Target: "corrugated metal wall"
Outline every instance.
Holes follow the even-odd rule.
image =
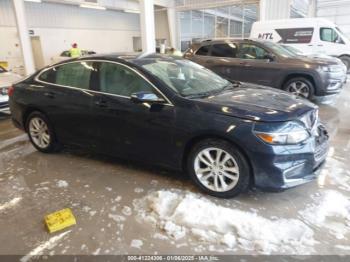
[[[349,37],[350,37],[350,0],[318,0],[317,5],[317,16],[320,17],[325,18],[337,24],[345,34]]]
[[[263,20],[271,20],[282,19],[286,19],[290,17],[290,4],[291,4],[290,0],[262,0],[261,4],[260,5],[261,10],[260,11],[260,19]]]
[[[66,28],[89,29],[118,30],[125,30],[136,31],[140,30],[139,21],[139,15],[137,14],[126,13],[119,11],[114,11],[108,10],[104,11],[98,10],[81,8],[77,6],[49,3],[34,3],[26,2],[25,5],[26,10],[28,27],[53,28]],[[0,26],[15,26],[15,21],[12,7],[11,0],[0,0]]]

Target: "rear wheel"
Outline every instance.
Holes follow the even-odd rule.
[[[57,151],[60,145],[57,143],[53,129],[47,117],[40,112],[36,111],[30,114],[27,119],[26,124],[26,130],[28,134],[30,140],[34,147],[38,150],[45,153],[49,153]]]
[[[347,73],[349,73],[350,71],[350,57],[346,56],[341,56],[340,58],[343,63],[344,63],[347,68]]]
[[[289,80],[284,84],[283,89],[284,90],[293,94],[304,98],[309,99],[313,98],[314,94],[314,87],[312,83],[307,79],[303,77],[296,77],[298,78],[293,78]]]
[[[187,164],[188,171],[192,179],[198,187],[207,193],[214,196],[224,198],[230,198],[235,196],[248,189],[250,177],[250,172],[249,165],[240,151],[231,144],[223,140],[215,139],[206,139],[195,145],[190,154]]]

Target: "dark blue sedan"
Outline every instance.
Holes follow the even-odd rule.
[[[304,183],[313,179],[325,160],[328,149],[328,135],[318,118],[318,108],[312,103],[284,92],[269,88],[227,81],[216,74],[195,63],[179,58],[164,57],[157,55],[142,56],[126,55],[114,55],[94,56],[69,60],[43,69],[26,79],[16,84],[9,90],[11,111],[14,124],[28,133],[31,143],[41,152],[49,153],[60,149],[62,145],[75,145],[99,152],[142,161],[167,167],[186,171],[197,185],[206,192],[217,197],[232,197],[246,190],[252,185],[259,187],[273,189],[284,189]]]

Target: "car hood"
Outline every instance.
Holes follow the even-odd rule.
[[[328,65],[335,64],[339,63],[337,61],[330,58],[322,57],[320,57],[316,55],[312,55],[308,57],[306,56],[301,56],[286,58],[284,60],[291,63],[296,64],[306,64],[323,65]]]
[[[10,86],[15,82],[19,81],[22,77],[18,75],[8,72],[3,72],[5,73],[0,73],[0,87],[8,87]]]
[[[314,110],[318,107],[307,100],[295,96],[286,92],[263,86],[244,83],[239,87],[202,99],[197,100],[204,107],[212,112],[236,117],[251,120],[258,121],[271,122],[288,121],[296,119],[300,116],[310,111]]]

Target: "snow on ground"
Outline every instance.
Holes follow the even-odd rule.
[[[0,205],[0,211],[2,211],[13,207],[17,205],[22,199],[22,197],[16,197],[11,200],[5,203],[1,204]]]
[[[51,249],[55,247],[61,239],[62,239],[68,234],[72,231],[70,230],[57,235],[56,235],[52,237],[48,240],[42,243],[20,259],[21,262],[25,262],[30,261],[35,257],[42,254],[46,249]]]
[[[327,160],[325,169],[322,171],[321,175],[325,176],[325,179],[328,179],[330,184],[336,186],[340,189],[347,191],[350,191],[350,171],[346,169],[346,164],[342,161],[338,160],[337,158],[333,156],[334,157],[328,157]]]
[[[331,233],[339,239],[343,239],[346,233],[350,232],[350,199],[345,196],[341,193],[337,191],[331,190],[326,190],[320,195],[319,200],[314,203],[309,205],[306,209],[299,211],[299,214],[310,224],[329,229]]]
[[[312,251],[312,247],[315,243],[313,230],[301,221],[296,219],[268,219],[251,212],[247,212],[218,205],[198,194],[177,190],[169,191],[161,190],[149,194],[142,198],[134,200],[134,207],[139,219],[152,223],[168,237],[174,240],[186,240],[190,237],[198,240],[205,244],[210,245],[214,244],[224,246],[228,249],[234,250],[240,248],[266,254],[271,253],[285,253],[306,254]]]
[[[131,242],[130,246],[136,248],[140,249],[143,245],[143,241],[138,239],[133,239]]]
[[[68,182],[64,180],[58,180],[56,184],[58,186],[56,187],[63,188],[68,187]]]

